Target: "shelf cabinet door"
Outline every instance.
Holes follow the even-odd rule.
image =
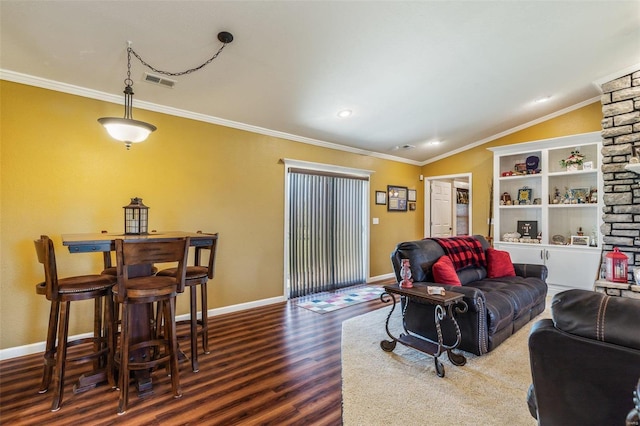
[[[581,249],[563,246],[555,248],[553,247],[546,248],[544,256],[549,275],[547,281],[548,285],[556,288],[556,290],[564,290],[573,288],[589,290],[593,290],[600,264],[600,258],[601,254],[600,250],[589,248]]]

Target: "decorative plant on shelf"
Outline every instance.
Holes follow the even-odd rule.
[[[576,149],[570,152],[572,153],[565,159],[560,160],[559,164],[563,167],[577,166],[582,165],[583,162],[585,157],[584,155],[580,153],[578,149]]]

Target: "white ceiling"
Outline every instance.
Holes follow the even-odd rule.
[[[200,71],[177,78],[176,88],[169,89],[142,82],[145,67],[133,57],[134,108],[142,101],[201,115],[235,126],[254,126],[273,132],[282,132],[296,140],[332,143],[401,158],[421,164],[570,107],[598,99],[600,93],[595,82],[640,64],[640,1],[205,1],[0,1],[0,67],[5,75],[19,73],[122,97],[126,67],[126,41],[153,67],[178,72],[201,64],[219,48],[218,31],[230,31],[235,38],[215,61]],[[345,120],[336,116],[341,109],[352,109],[353,115]],[[533,100],[551,95],[549,102],[537,104]],[[405,145],[416,145],[413,149],[393,149]],[[433,140],[442,140],[439,146],[428,145]]]

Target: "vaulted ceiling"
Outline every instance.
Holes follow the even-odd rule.
[[[596,101],[600,95],[597,82],[640,64],[640,1],[200,1],[0,1],[1,68],[5,79],[15,79],[23,75],[121,97],[126,74],[127,42],[152,66],[166,71],[181,71],[204,63],[221,46],[216,34],[229,30],[235,38],[213,62],[197,72],[174,78],[178,83],[171,89],[143,82],[144,72],[152,72],[134,58],[131,68],[135,94],[134,109],[151,103],[236,127],[248,128],[312,143],[335,144],[421,165],[567,108]],[[337,115],[340,110],[352,110],[352,116],[343,119]]]

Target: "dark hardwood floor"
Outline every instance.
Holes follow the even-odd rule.
[[[192,373],[189,361],[180,364],[180,375],[183,397],[179,399],[172,398],[170,380],[163,369],[153,372],[153,395],[141,400],[133,390],[126,415],[117,416],[118,392],[104,385],[78,395],[72,393],[73,383],[89,366],[69,364],[62,407],[57,413],[50,412],[51,394],[38,394],[42,370],[42,353],[0,361],[0,425],[82,424],[101,425],[121,424],[150,425],[341,425],[341,325],[344,320],[386,306],[378,299],[325,314],[318,314],[297,306],[292,301],[209,318],[211,354],[199,354],[200,372]],[[189,355],[188,341],[182,341],[180,347]],[[187,324],[179,324],[178,331],[186,332]]]

